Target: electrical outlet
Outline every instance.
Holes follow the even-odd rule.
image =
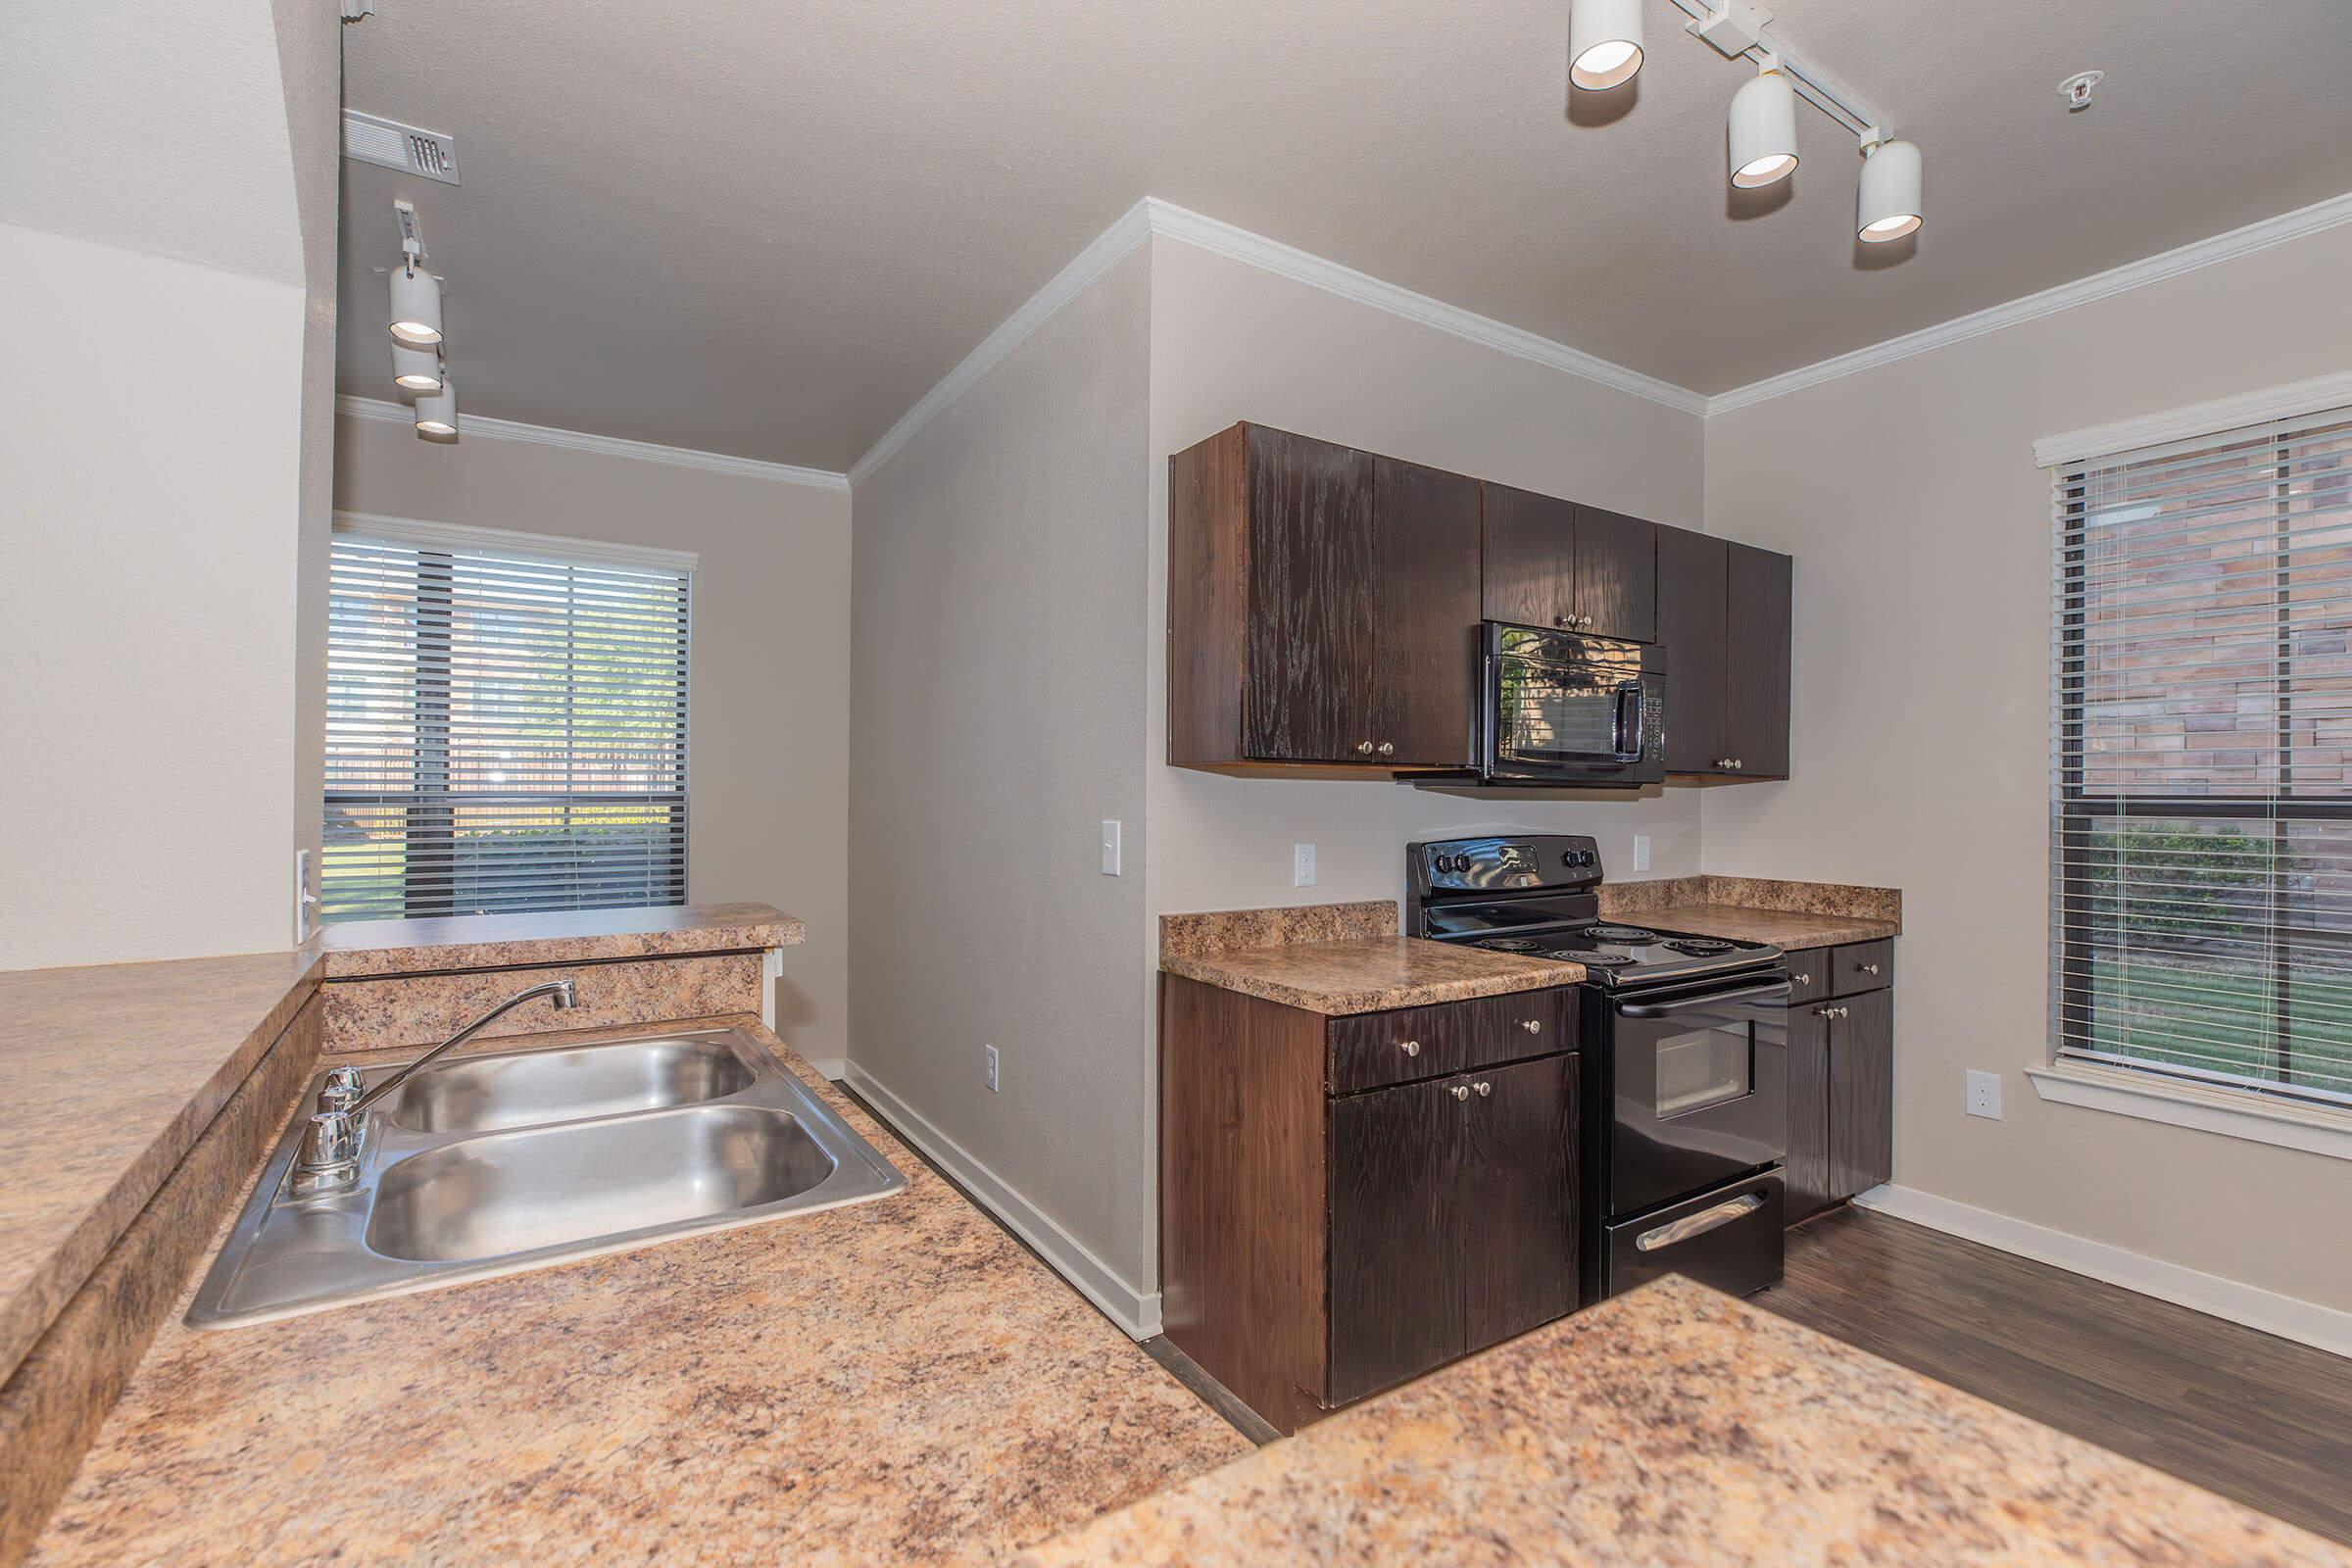
[[[1309,843],[1294,844],[1294,886],[1298,887],[1307,887],[1315,885],[1317,879],[1316,845]]]
[[[1121,823],[1114,819],[1103,819],[1101,825],[1102,873],[1108,876],[1121,876]]]
[[[2001,1104],[2001,1079],[1998,1073],[1971,1069],[1965,1072],[1965,1108],[1968,1114],[1996,1120],[2003,1119]]]
[[[985,1080],[987,1089],[992,1092],[1001,1092],[1000,1067],[1000,1060],[998,1048],[992,1044],[984,1045],[985,1058]]]
[[[1647,835],[1638,834],[1633,836],[1633,871],[1643,872],[1651,869],[1651,838]]]

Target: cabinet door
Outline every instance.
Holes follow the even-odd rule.
[[[1724,717],[1726,754],[1738,760],[1738,776],[1779,778],[1788,776],[1790,678],[1792,562],[1788,557],[1736,543],[1727,544],[1728,648],[1727,705]]]
[[[1726,755],[1724,725],[1727,667],[1728,553],[1726,541],[1671,526],[1657,531],[1656,635],[1665,653],[1666,704],[1666,767],[1674,773],[1712,773]]]
[[[1415,1084],[1330,1101],[1329,1403],[1335,1406],[1387,1388],[1461,1354],[1467,1344],[1450,1194],[1467,1105],[1449,1092],[1458,1079]]]
[[[1576,1306],[1576,1056],[1560,1055],[1464,1075],[1472,1093],[1462,1103],[1462,1152],[1454,1190],[1465,1303],[1466,1350],[1476,1350],[1568,1313]]]
[[[1891,1178],[1891,991],[1877,991],[1838,999],[1829,1033],[1830,1189],[1835,1198],[1847,1198]]]
[[[1823,1003],[1789,1006],[1788,1017],[1788,1126],[1785,1161],[1786,1216],[1791,1222],[1811,1214],[1841,1196],[1833,1191],[1830,1117],[1830,1023]]]
[[[1481,612],[1481,508],[1478,482],[1468,477],[1378,457],[1374,462],[1376,564],[1375,674],[1375,760],[1385,764],[1462,767],[1472,765],[1476,641]]]
[[[1544,627],[1572,627],[1575,614],[1574,546],[1576,510],[1572,503],[1492,483],[1484,485],[1484,547],[1483,591],[1484,618]]]
[[[1646,643],[1656,639],[1656,524],[1581,504],[1576,506],[1573,567],[1575,608],[1582,629],[1596,635],[1624,638]]]
[[[1250,431],[1250,595],[1244,725],[1246,755],[1257,760],[1325,762],[1372,760],[1375,588],[1374,496],[1371,455],[1252,425]]]

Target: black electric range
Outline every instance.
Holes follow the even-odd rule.
[[[1585,965],[1580,1004],[1580,1253],[1584,1300],[1598,1300],[1671,1270],[1740,1295],[1771,1285],[1783,1274],[1783,1160],[1787,1140],[1787,1009],[1790,987],[1781,951],[1771,945],[1672,934],[1600,917],[1597,893],[1603,874],[1596,842],[1582,835],[1505,833],[1408,845],[1406,935]]]

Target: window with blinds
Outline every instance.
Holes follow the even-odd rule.
[[[673,565],[567,555],[556,540],[544,551],[510,536],[417,524],[416,534],[338,523],[331,548],[321,913],[327,920],[677,904],[685,901],[690,557]]]
[[[2054,467],[2056,552],[2053,786],[2053,1027],[2056,1055],[2339,1106],[2352,1105],[2352,409],[2340,409]]]

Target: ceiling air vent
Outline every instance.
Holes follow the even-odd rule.
[[[343,111],[343,151],[347,158],[406,172],[449,184],[461,183],[453,137],[350,110]]]

